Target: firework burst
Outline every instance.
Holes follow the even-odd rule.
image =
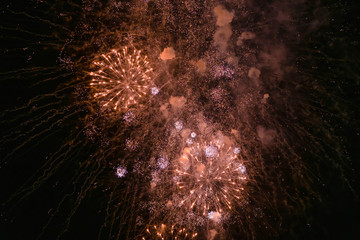
[[[107,54],[103,54],[99,56],[98,61],[93,62],[97,70],[89,73],[92,78],[90,85],[94,92],[93,96],[104,108],[111,108],[114,110],[126,110],[132,106],[137,105],[142,98],[149,93],[151,87],[154,87],[152,81],[151,74],[153,70],[150,66],[147,56],[142,56],[141,51],[131,48],[125,47],[119,51],[113,50]]]
[[[205,216],[216,222],[220,221],[223,213],[232,210],[232,204],[239,201],[242,197],[243,186],[247,179],[245,166],[239,155],[239,149],[228,145],[220,141],[205,142],[195,143],[188,147],[184,148],[182,154],[176,164],[174,179],[177,187],[177,206],[186,208],[188,211]]]

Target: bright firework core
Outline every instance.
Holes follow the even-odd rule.
[[[91,72],[90,74],[93,78],[90,84],[95,92],[93,96],[103,107],[108,107],[114,110],[128,109],[130,107],[139,103],[140,99],[147,95],[153,85],[152,80],[150,75],[153,69],[150,66],[146,56],[142,56],[140,51],[125,47],[121,51],[113,50],[110,53],[101,55],[98,61],[94,61],[93,64],[97,67],[97,71]]]

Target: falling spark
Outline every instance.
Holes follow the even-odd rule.
[[[184,227],[180,227],[176,225],[170,225],[170,226],[163,224],[159,224],[161,225],[152,225],[146,228],[146,232],[144,236],[140,239],[145,240],[149,239],[164,240],[185,240],[196,239],[199,233],[191,231]]]

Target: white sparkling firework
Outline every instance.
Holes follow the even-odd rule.
[[[157,95],[159,93],[159,89],[157,87],[153,87],[152,89],[151,87],[151,94],[153,95]]]
[[[188,138],[186,141],[186,142],[188,145],[192,145],[194,143],[194,139],[192,138]]]
[[[183,126],[183,122],[179,120],[180,121],[177,121],[174,123],[175,129],[179,131],[182,130]]]
[[[218,154],[218,150],[217,149],[215,146],[207,146],[205,149],[205,156],[209,158],[213,158],[214,157]]]
[[[161,169],[165,169],[169,164],[169,162],[166,158],[162,157],[163,158],[159,158],[157,162],[157,166]]]
[[[131,50],[126,47],[119,51],[113,50],[107,54],[103,54],[100,56],[98,61],[93,62],[99,70],[89,73],[93,77],[90,84],[94,92],[94,98],[104,107],[109,107],[116,110],[126,109],[133,105],[138,104],[140,99],[147,95],[152,84],[151,73],[153,69],[150,66],[146,56],[142,56],[140,51],[135,49]]]
[[[240,148],[239,147],[235,147],[233,151],[234,154],[239,154],[240,152]]]
[[[179,159],[175,171],[175,177],[173,178],[176,183],[178,189],[177,193],[178,207],[187,209],[187,211],[191,211],[200,215],[207,216],[210,220],[212,216],[215,223],[221,220],[221,214],[225,211],[231,211],[233,203],[242,199],[242,195],[243,187],[247,179],[244,163],[239,158],[233,151],[233,147],[216,142],[202,143],[195,143],[190,147],[185,148],[182,155]]]
[[[241,164],[238,164],[237,166],[237,170],[241,172],[243,174],[247,173],[246,172],[246,168],[245,165]]]
[[[126,168],[122,166],[118,166],[116,170],[116,174],[118,178],[121,178],[125,177],[126,173],[127,175],[127,170]]]

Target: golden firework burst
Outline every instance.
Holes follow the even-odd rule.
[[[185,147],[176,165],[174,180],[175,180],[178,189],[177,194],[178,203],[176,204],[180,207],[185,207],[188,211],[195,212],[217,222],[220,220],[224,210],[232,210],[232,202],[237,202],[242,196],[241,192],[244,190],[244,184],[247,179],[246,172],[246,168],[243,162],[238,155],[240,148],[235,148],[223,143],[214,141],[195,143],[190,147]]]
[[[93,97],[104,107],[112,108],[114,110],[121,110],[126,109],[139,103],[140,99],[149,93],[150,89],[153,84],[151,74],[153,70],[150,65],[146,55],[143,56],[138,49],[125,47],[120,50],[113,50],[109,53],[100,55],[97,60],[93,62],[97,70],[89,73],[92,78],[90,85],[93,90]]]

